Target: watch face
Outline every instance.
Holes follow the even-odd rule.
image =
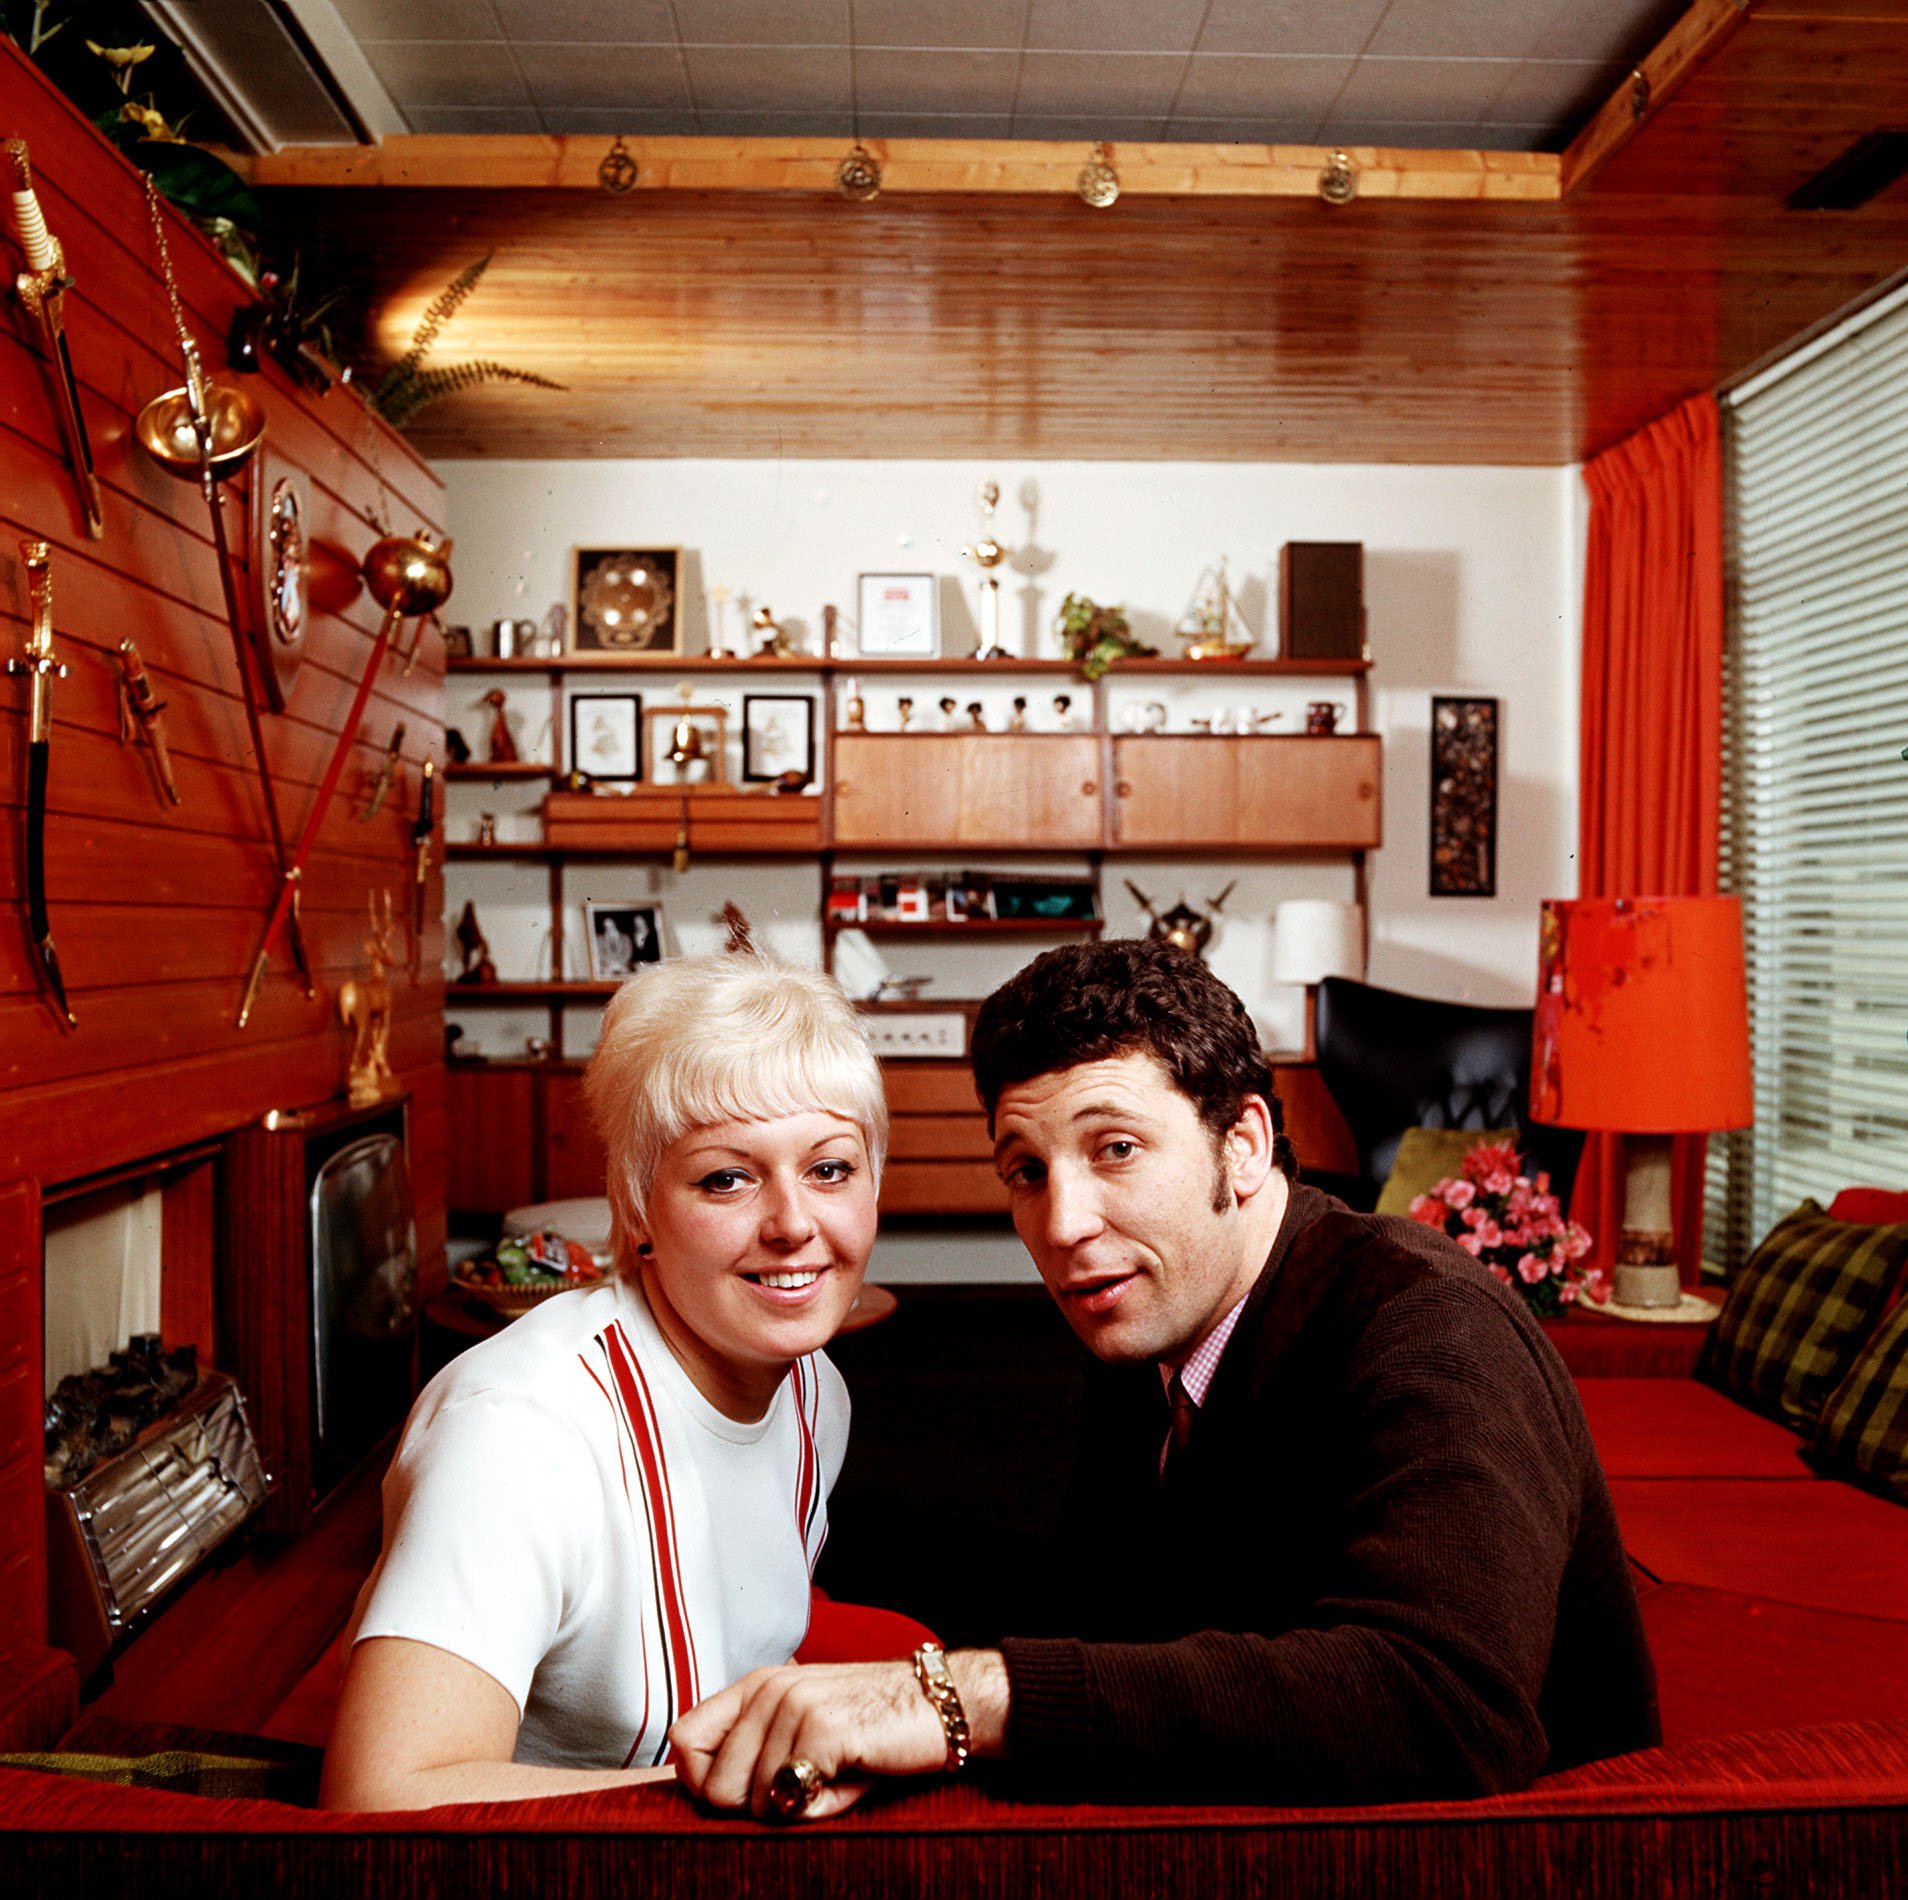
[[[291,461],[265,444],[252,477],[251,570],[253,577],[253,649],[269,706],[282,711],[301,662],[311,609],[308,590],[310,553],[305,478]]]

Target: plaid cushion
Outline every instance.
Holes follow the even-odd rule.
[[[1899,1304],[1865,1345],[1846,1376],[1825,1402],[1816,1431],[1805,1453],[1810,1463],[1832,1475],[1852,1478],[1908,1504],[1908,1304]]]
[[[1908,1222],[1877,1226],[1832,1220],[1814,1200],[1808,1200],[1774,1227],[1737,1276],[1699,1359],[1697,1375],[1752,1408],[1805,1433],[1814,1425],[1829,1394],[1840,1384],[1908,1258]]]

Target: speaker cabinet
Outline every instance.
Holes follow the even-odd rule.
[[[1363,597],[1363,545],[1359,542],[1285,543],[1280,554],[1281,656],[1289,659],[1357,661],[1366,657],[1365,611]]]

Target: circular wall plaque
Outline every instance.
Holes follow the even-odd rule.
[[[263,453],[254,472],[252,558],[255,653],[271,706],[283,711],[302,659],[309,617],[307,586],[308,516],[304,476],[283,457]]]

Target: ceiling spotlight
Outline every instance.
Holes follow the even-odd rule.
[[[1105,143],[1095,143],[1088,162],[1081,171],[1077,180],[1078,195],[1088,206],[1105,209],[1115,203],[1120,195],[1120,186],[1117,173],[1107,156]]]
[[[837,189],[844,198],[856,202],[866,202],[876,198],[881,188],[881,166],[857,139],[850,153],[840,164],[836,177]]]
[[[1334,205],[1344,205],[1352,202],[1357,196],[1357,172],[1349,154],[1341,149],[1331,152],[1318,180],[1318,194],[1324,202]]]
[[[620,195],[632,189],[637,182],[638,170],[637,163],[629,152],[622,137],[616,136],[608,153],[599,166],[598,175],[600,188],[607,193]]]

